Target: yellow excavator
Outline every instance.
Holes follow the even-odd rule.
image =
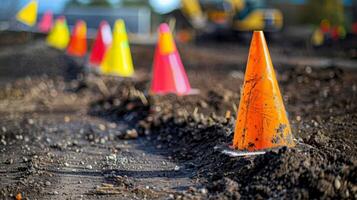
[[[283,16],[281,10],[270,8],[266,8],[263,0],[181,0],[181,11],[190,24],[194,29],[202,31],[216,29],[223,29],[241,32],[256,30],[263,30],[267,32],[271,32],[280,31],[283,26]]]

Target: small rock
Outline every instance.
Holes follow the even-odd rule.
[[[86,169],[93,169],[92,165],[88,165],[87,164]]]
[[[50,186],[51,184],[51,182],[47,181],[45,183],[46,186]]]
[[[69,167],[69,165],[66,161],[64,164],[65,167]]]
[[[99,124],[98,126],[101,131],[105,131],[106,130],[106,126],[103,124]]]
[[[33,119],[29,119],[27,120],[28,124],[32,125],[33,123],[34,125],[34,120]]]
[[[114,161],[116,161],[117,160],[116,155],[117,154],[109,154],[111,155],[107,156],[107,160]]]
[[[66,116],[65,115],[64,120],[66,123],[70,122],[70,117],[69,116]]]
[[[127,130],[125,135],[124,138],[125,139],[136,139],[138,136],[138,134],[136,130],[134,129],[130,130]]]
[[[204,194],[204,195],[208,193],[208,190],[206,188],[202,188],[198,191],[200,191],[200,193]]]
[[[4,163],[7,164],[12,164],[13,163],[13,159],[9,159]]]
[[[337,177],[334,181],[334,185],[337,190],[341,187],[341,183]]]
[[[180,169],[180,167],[176,165],[174,168],[174,171],[179,171]]]

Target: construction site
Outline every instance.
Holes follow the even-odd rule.
[[[0,199],[32,200],[53,199],[203,199],[357,199],[357,1],[353,0],[153,0],[148,1],[134,0],[3,0],[0,9]]]

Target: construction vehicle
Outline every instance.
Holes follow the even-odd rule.
[[[205,32],[211,32],[218,29],[231,30],[240,32],[244,32],[256,30],[263,30],[266,32],[273,32],[280,31],[283,26],[283,16],[281,10],[270,8],[266,8],[263,0],[181,0],[182,7],[181,10],[183,14],[189,22],[189,23],[194,29]]]

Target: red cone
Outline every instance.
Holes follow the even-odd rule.
[[[89,66],[92,67],[99,67],[104,57],[104,55],[107,49],[111,43],[112,41],[112,35],[110,26],[107,21],[102,21],[97,32],[96,38],[93,45],[91,53],[89,59]]]
[[[178,52],[170,30],[168,25],[165,23],[160,25],[159,30],[159,34],[158,41],[155,53],[153,68],[153,77],[151,87],[151,92],[155,94],[161,94],[174,93],[180,95],[186,95],[194,93],[197,93],[197,91],[191,88],[190,84],[187,77],[185,70]]]

